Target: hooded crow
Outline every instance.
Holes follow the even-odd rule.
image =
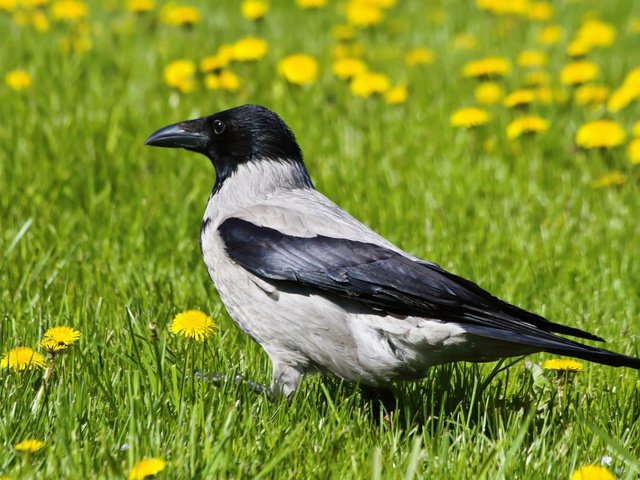
[[[613,366],[640,368],[640,359],[575,342],[558,334],[599,341],[603,339],[584,331],[553,322],[498,299],[474,283],[404,251],[375,233],[314,189],[294,135],[280,117],[268,109],[257,105],[245,105],[209,116],[167,126],[150,135],[145,144],[162,147],[179,147],[206,155],[214,166],[216,178],[204,215],[200,235],[200,247],[208,272],[228,311],[238,326],[264,349],[272,361],[272,389],[289,396],[295,391],[304,371],[327,373],[372,387],[385,387],[394,381],[424,378],[430,366],[457,361],[485,362],[542,351],[574,357]]]

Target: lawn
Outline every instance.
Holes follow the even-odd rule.
[[[266,355],[231,321],[207,275],[198,246],[199,226],[215,174],[207,160],[187,152],[144,147],[145,138],[159,127],[247,103],[260,103],[279,113],[296,133],[315,186],[356,217],[404,249],[474,281],[514,304],[606,338],[610,350],[640,355],[640,129],[640,4],[637,0],[533,2],[523,0],[331,1],[317,9],[304,9],[292,0],[272,0],[262,19],[247,19],[236,0],[188,1],[193,10],[173,10],[163,2],[0,0],[0,351],[9,365],[13,347],[28,346],[44,357],[42,366],[0,368],[0,478],[142,478],[130,470],[141,458],[156,457],[167,463],[156,478],[335,478],[572,479],[637,479],[640,471],[640,379],[638,372],[582,362],[579,373],[543,369],[544,354],[484,365],[460,364],[435,367],[423,381],[397,385],[398,409],[385,419],[355,385],[329,378],[307,375],[291,405],[252,392],[244,378],[268,384],[272,368]],[[199,343],[168,332],[174,315],[193,308],[208,313],[218,325],[215,335]],[[47,328],[66,325],[80,331],[79,341],[58,353],[47,353],[40,342]],[[45,446],[30,454],[14,448],[26,439],[42,440]],[[293,53],[306,55],[290,68],[280,61]],[[606,466],[596,473],[578,469],[603,462]],[[381,76],[354,73],[363,66]]]

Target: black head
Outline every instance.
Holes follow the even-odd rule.
[[[244,105],[201,118],[178,123],[162,128],[151,135],[146,141],[145,145],[176,148],[183,148],[206,155],[212,162],[215,168],[218,182],[221,182],[235,171],[239,165],[248,162],[268,160],[283,162],[291,162],[302,166],[302,154],[293,133],[279,116],[265,107],[254,105]]]

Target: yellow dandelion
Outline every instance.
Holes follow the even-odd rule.
[[[599,75],[599,68],[594,62],[584,60],[582,61],[576,61],[564,66],[561,71],[560,78],[562,84],[567,85],[577,85],[585,83],[594,79]]]
[[[351,25],[346,24],[344,25],[337,25],[331,28],[331,36],[335,39],[341,41],[348,41],[354,39],[356,35],[356,29]]]
[[[390,87],[391,83],[388,77],[384,74],[373,72],[364,72],[353,77],[350,86],[350,90],[353,95],[364,98],[367,98],[373,95],[385,93]]]
[[[200,10],[195,7],[187,5],[167,5],[160,11],[160,19],[162,23],[172,26],[186,27],[190,27],[201,22],[201,15]]]
[[[535,91],[528,89],[520,89],[513,92],[506,96],[503,103],[505,107],[512,108],[518,107],[522,107],[530,104],[534,102],[536,98],[536,94]]]
[[[575,39],[567,45],[566,52],[569,56],[574,57],[583,57],[587,55],[591,51],[592,47],[587,43],[579,39]]]
[[[623,85],[623,86],[615,90],[611,95],[608,100],[607,105],[607,110],[612,113],[617,112],[627,107],[637,96],[637,95],[633,89],[628,88]]]
[[[318,62],[312,57],[305,54],[294,54],[286,57],[278,63],[278,70],[283,77],[290,83],[298,85],[315,83],[318,75]]]
[[[8,12],[12,12],[16,10],[17,6],[17,0],[0,0],[0,11],[4,10],[4,11]]]
[[[528,115],[516,119],[509,123],[506,131],[508,139],[515,139],[525,134],[532,134],[546,131],[549,127],[549,122],[541,117],[533,115]]]
[[[544,361],[542,367],[547,370],[559,371],[580,372],[584,370],[583,365],[576,361],[568,359],[552,359]]]
[[[477,102],[481,104],[485,104],[489,105],[494,104],[500,101],[504,95],[504,91],[503,87],[499,84],[495,82],[486,81],[479,84],[474,91],[474,95]]]
[[[47,365],[44,357],[29,347],[20,346],[14,348],[7,353],[4,354],[0,362],[0,368],[10,368],[21,371],[36,367],[43,368]]]
[[[475,107],[467,107],[455,111],[450,118],[450,124],[455,127],[470,128],[486,124],[490,119],[489,113],[485,110]]]
[[[476,36],[470,33],[463,33],[455,36],[454,39],[454,48],[460,50],[475,50],[478,46],[478,40]]]
[[[616,122],[609,120],[599,120],[587,123],[581,126],[578,130],[576,136],[576,144],[583,148],[610,148],[620,145],[624,142],[626,135],[624,129]]]
[[[21,452],[28,453],[35,453],[41,450],[45,446],[45,442],[38,439],[26,439],[13,446],[15,449]]]
[[[582,24],[577,34],[577,39],[581,42],[591,47],[607,47],[614,43],[616,36],[616,29],[612,24],[596,19],[591,19]]]
[[[609,93],[609,88],[604,85],[586,84],[579,87],[575,90],[574,97],[575,103],[581,106],[603,104],[607,100]]]
[[[630,162],[635,165],[640,164],[640,137],[638,138],[634,138],[630,143],[628,149],[628,153]]]
[[[615,480],[614,476],[606,467],[597,465],[587,465],[579,468],[572,473],[571,480]]]
[[[168,464],[165,460],[155,457],[143,459],[137,462],[131,469],[128,476],[128,480],[142,480],[155,475],[165,469]]]
[[[167,84],[183,93],[189,93],[195,90],[196,84],[194,77],[196,70],[195,63],[189,60],[176,60],[168,64],[164,69],[164,79]]]
[[[434,53],[431,49],[425,48],[415,48],[406,53],[405,58],[405,63],[409,66],[414,66],[424,64],[430,64],[434,62],[435,57]]]
[[[319,9],[325,7],[327,4],[328,0],[296,0],[296,4],[301,8],[306,9]]]
[[[607,187],[612,186],[618,186],[622,185],[626,183],[627,179],[626,175],[618,171],[615,171],[608,174],[602,176],[595,180],[591,183],[591,187],[595,189]]]
[[[527,15],[529,19],[537,21],[547,21],[551,19],[554,14],[554,10],[552,5],[548,2],[531,2],[528,6],[527,11]]]
[[[171,333],[178,334],[188,338],[192,338],[199,341],[208,338],[214,334],[216,326],[212,319],[203,312],[195,310],[190,310],[178,314],[173,320],[169,329]]]
[[[406,85],[401,84],[392,88],[385,93],[385,102],[390,105],[397,104],[401,104],[406,102],[408,95],[408,91]]]
[[[208,89],[217,90],[223,90],[233,92],[239,91],[240,85],[240,79],[236,74],[228,70],[224,70],[216,74],[210,74],[205,77],[205,85]]]
[[[525,14],[528,6],[528,0],[476,0],[476,6],[479,8],[495,15],[516,15],[520,16]]]
[[[331,54],[332,57],[337,59],[351,57],[361,57],[365,54],[365,49],[364,44],[357,42],[350,44],[344,44],[342,43],[337,45],[332,49]]]
[[[355,76],[363,73],[367,71],[367,66],[362,60],[354,58],[343,58],[335,61],[332,65],[332,71],[338,78],[345,79],[349,79]]]
[[[475,77],[476,78],[482,78],[501,77],[506,75],[510,72],[511,68],[510,62],[506,59],[501,57],[489,57],[473,61],[472,61],[464,65],[463,70],[463,76],[469,78]]]
[[[542,28],[538,35],[537,41],[544,45],[554,45],[558,43],[562,38],[564,34],[563,28],[559,25],[553,24],[554,25],[549,25]]]
[[[379,24],[383,18],[383,12],[381,8],[372,3],[371,3],[366,0],[351,0],[346,9],[346,17],[348,23],[356,27],[368,27]]]
[[[71,327],[63,326],[49,328],[44,334],[40,346],[45,350],[51,352],[55,352],[63,350],[72,345],[75,344],[81,335],[79,331]]]
[[[52,7],[52,14],[55,19],[62,20],[76,21],[88,17],[88,8],[85,2],[74,0],[61,0],[54,3]]]
[[[632,136],[637,138],[640,137],[640,120],[637,120],[632,127]]]
[[[23,91],[29,89],[32,83],[31,77],[29,73],[25,70],[19,69],[15,69],[6,73],[5,77],[5,81],[8,86],[13,90],[18,91]]]
[[[268,11],[269,7],[268,3],[262,0],[244,0],[241,5],[241,12],[244,17],[248,19],[253,21],[262,19]]]
[[[238,61],[254,61],[262,59],[266,54],[268,50],[268,45],[265,39],[257,37],[247,37],[237,41],[233,45],[233,58]]]
[[[219,72],[229,64],[229,60],[217,54],[205,57],[200,61],[200,70],[205,73],[215,72]]]
[[[40,8],[49,5],[50,1],[51,0],[22,0],[22,4],[26,7],[31,8]]]
[[[548,62],[547,54],[545,52],[537,50],[525,50],[518,55],[517,59],[517,63],[520,67],[527,68],[541,68],[545,66]]]
[[[153,10],[154,6],[154,0],[127,0],[127,10],[136,13],[145,13]]]

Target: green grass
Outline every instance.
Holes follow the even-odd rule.
[[[18,25],[0,10],[0,73],[25,67],[33,77],[32,89],[22,94],[0,85],[0,351],[20,345],[35,346],[48,326],[71,325],[83,332],[80,342],[61,358],[38,406],[31,408],[42,382],[42,372],[0,371],[0,474],[16,478],[125,478],[134,462],[146,456],[160,456],[171,462],[161,478],[569,478],[574,469],[609,455],[617,478],[633,479],[640,473],[640,381],[637,372],[588,364],[573,379],[538,373],[543,354],[515,363],[435,367],[424,381],[397,386],[400,407],[388,424],[376,417],[356,386],[331,378],[307,376],[291,406],[256,395],[228,380],[217,386],[192,379],[192,367],[269,382],[270,366],[267,356],[235,326],[222,307],[201,260],[198,245],[199,224],[215,174],[206,160],[185,152],[144,148],[145,137],[161,126],[249,102],[263,104],[280,113],[296,133],[317,188],[400,247],[474,280],[503,298],[555,320],[604,336],[612,350],[634,355],[640,354],[639,177],[622,147],[608,152],[582,152],[573,147],[577,126],[590,119],[612,117],[628,129],[638,117],[638,102],[615,115],[566,103],[533,108],[553,124],[548,133],[514,142],[507,140],[503,129],[515,113],[492,106],[493,121],[477,131],[460,131],[448,126],[451,111],[473,103],[473,81],[460,78],[463,63],[483,55],[498,54],[514,60],[521,50],[534,47],[538,23],[489,17],[467,1],[404,2],[390,10],[383,25],[359,34],[370,66],[411,87],[408,103],[389,107],[381,98],[357,99],[331,73],[331,26],[343,21],[334,2],[319,13],[291,8],[292,2],[275,1],[261,26],[242,19],[235,1],[199,2],[204,22],[189,31],[157,24],[157,12],[137,21],[116,2],[90,2],[92,49],[86,53],[62,54],[58,44],[73,28],[55,23],[46,34]],[[640,60],[639,36],[628,31],[629,18],[640,16],[639,1],[558,3],[554,20],[566,29],[564,42],[548,49],[554,85],[565,61],[564,48],[584,15],[595,10],[619,29],[614,46],[588,55],[601,67],[601,81],[614,89]],[[269,55],[258,63],[233,66],[244,84],[237,94],[200,90],[188,95],[175,94],[162,82],[162,67],[175,58],[198,60],[221,45],[255,33],[269,40]],[[167,332],[173,315],[191,307],[216,315],[220,334],[195,346]],[[277,59],[299,50],[316,56],[322,69],[318,83],[302,88],[287,85],[276,73]],[[425,45],[436,52],[436,63],[411,69],[403,64],[403,51]],[[627,174],[627,182],[619,187],[592,189],[591,181],[615,169]],[[45,449],[27,458],[12,446],[28,436],[47,441]],[[479,48],[472,52],[453,49],[454,37],[463,31],[479,36]],[[509,90],[522,85],[523,73],[517,68],[504,82]],[[159,341],[151,340],[150,321],[158,325]],[[431,22],[435,9],[446,13],[442,23]],[[497,146],[488,153],[482,146],[493,137]]]

